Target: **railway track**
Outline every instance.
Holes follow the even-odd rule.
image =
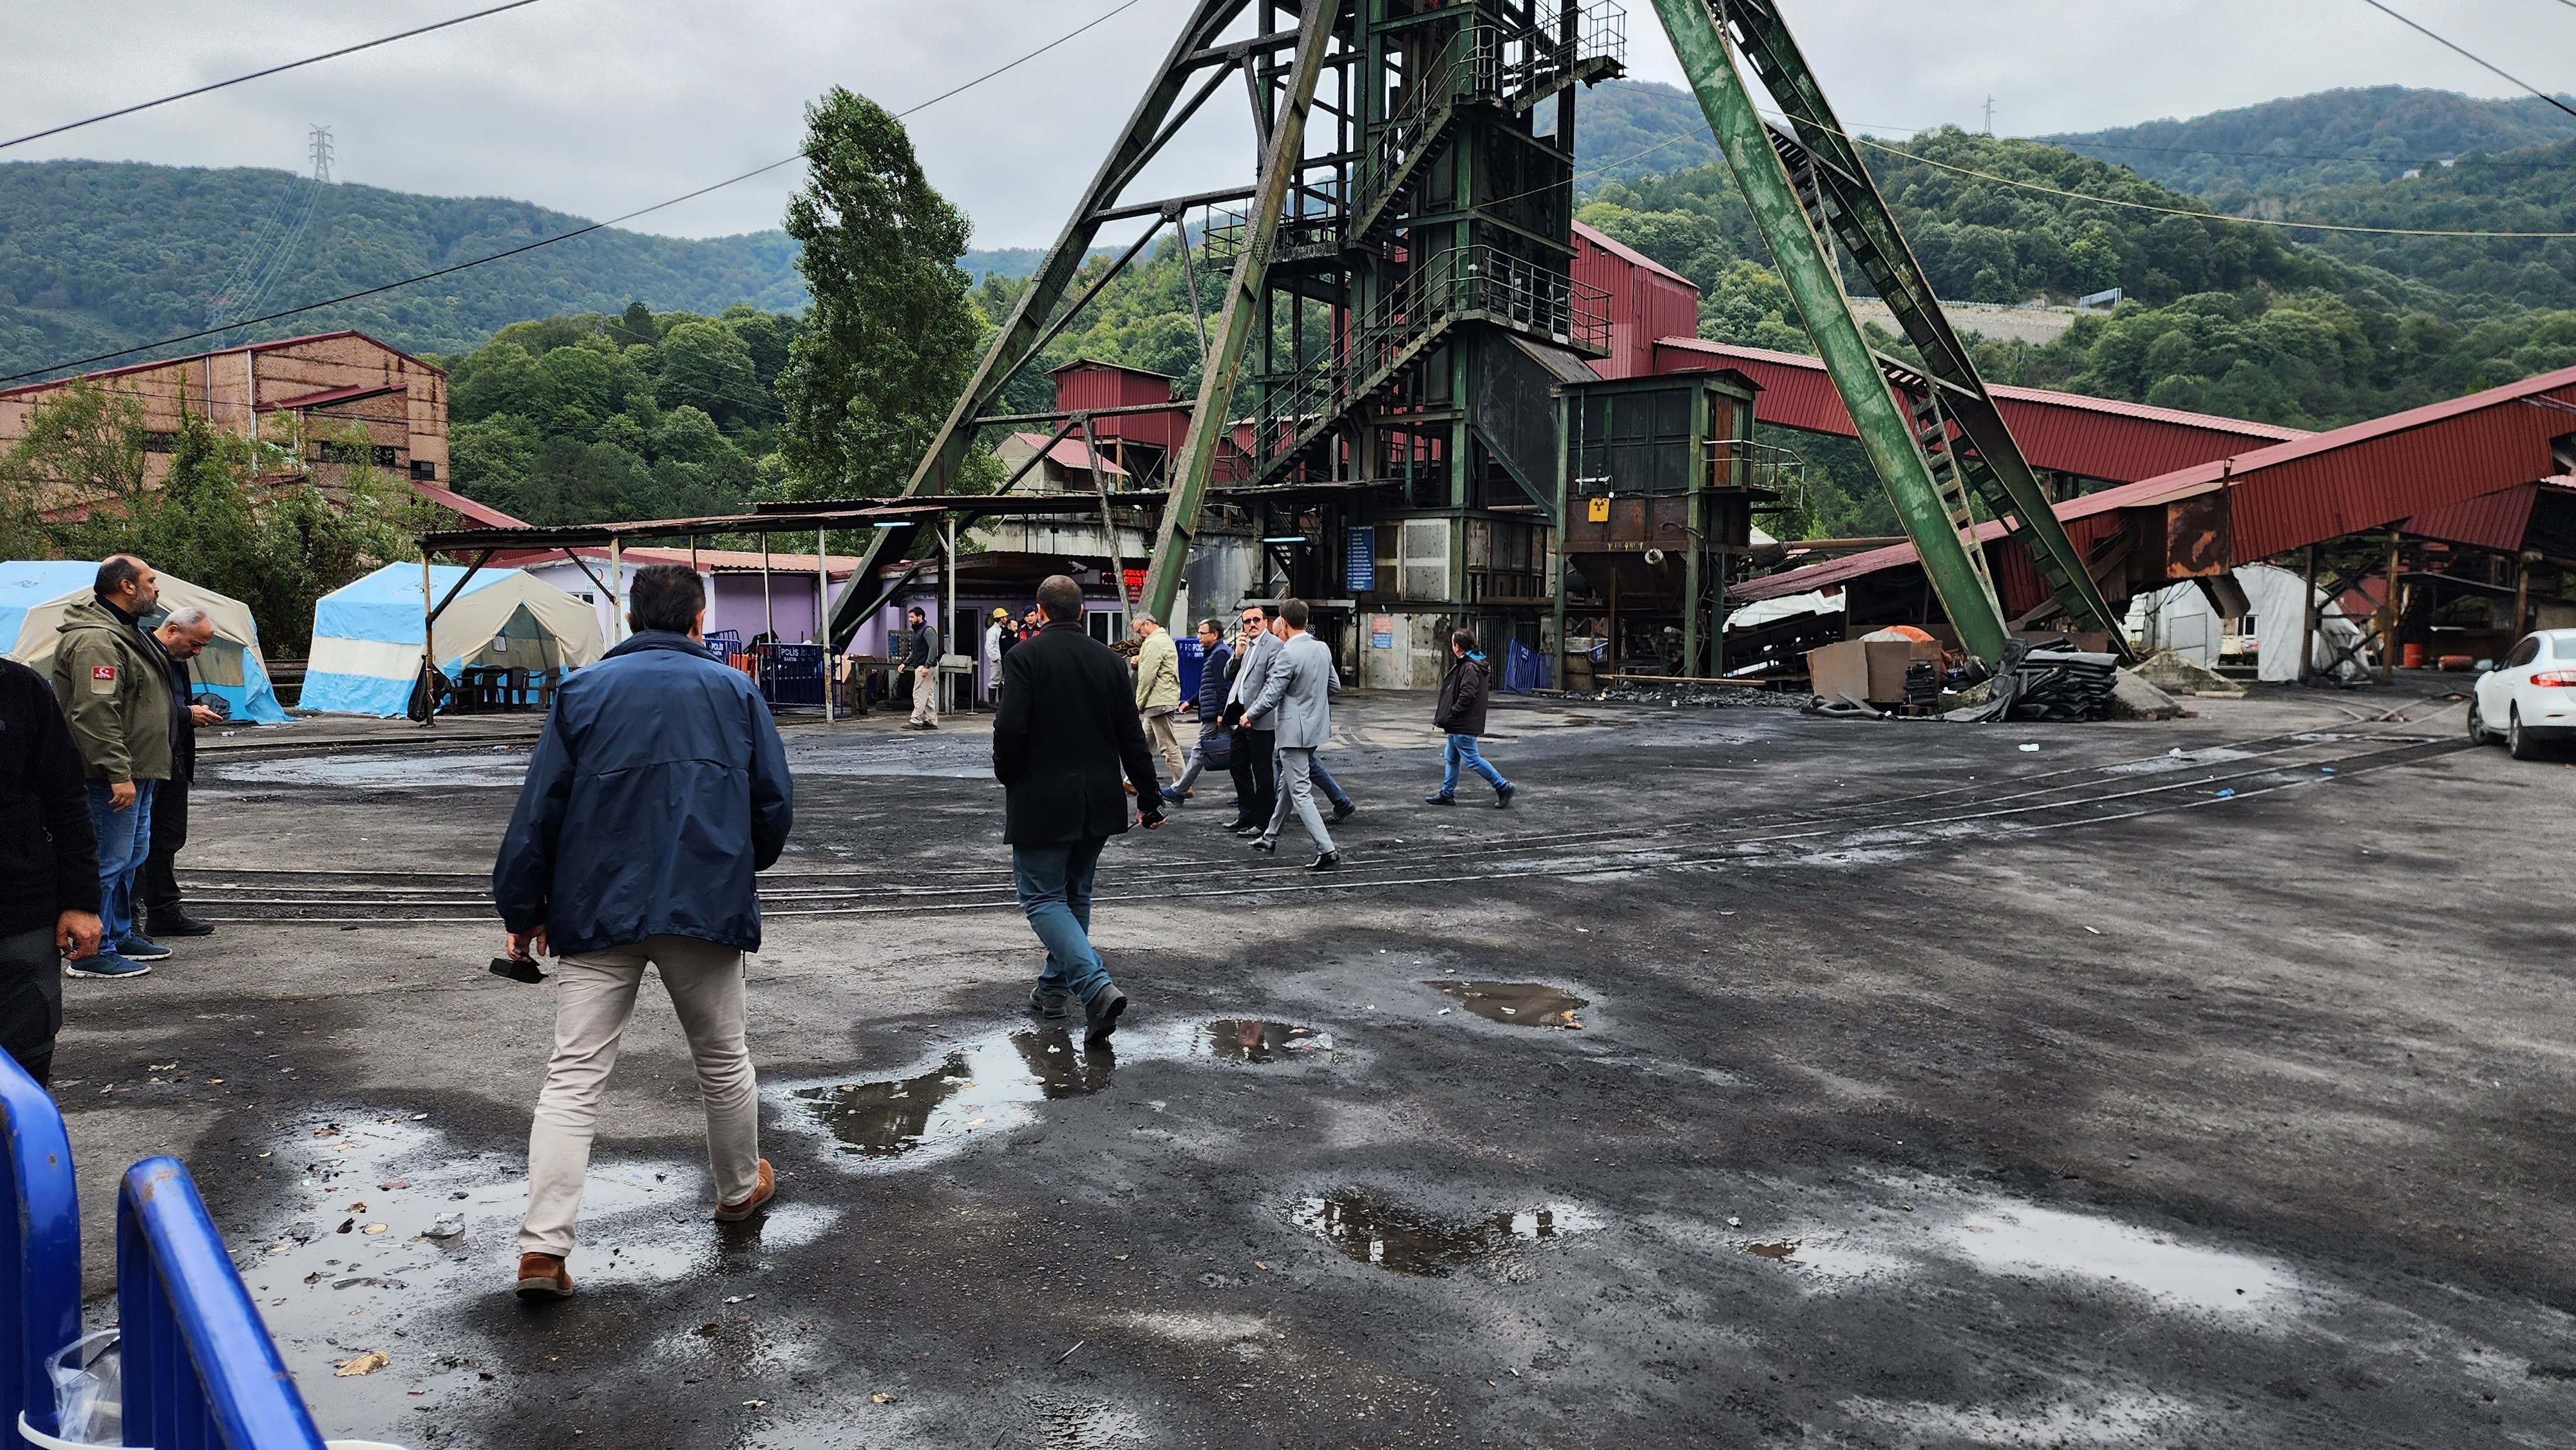
[[[1152,879],[1155,893],[1101,893],[1102,903],[1165,900],[1176,885],[1195,898],[1386,890],[1654,870],[1706,870],[1726,865],[1830,858],[1853,851],[1919,848],[1974,838],[1997,839],[2241,802],[2426,761],[2468,747],[2458,738],[2402,732],[2403,710],[2329,730],[2286,732],[2158,755],[1927,790],[1778,810],[1673,818],[1587,831],[1524,832],[1447,841],[1411,837],[1383,843],[1398,854],[1373,857],[1366,837],[1351,843],[1344,872],[1319,880],[1284,863],[1251,873],[1228,838],[1222,859],[1210,859],[1194,836],[1129,837],[1120,874]],[[188,872],[191,908],[210,921],[331,926],[487,924],[494,920],[486,873],[311,867]],[[761,878],[764,915],[774,918],[1018,910],[1007,869],[998,866],[910,868],[903,886],[851,870],[771,871]]]

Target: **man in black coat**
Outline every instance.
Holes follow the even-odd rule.
[[[149,853],[137,882],[136,893],[147,937],[201,937],[213,934],[214,926],[185,914],[174,861],[188,839],[188,803],[196,759],[196,728],[221,723],[225,717],[211,706],[198,704],[191,665],[213,639],[214,623],[202,608],[186,607],[175,610],[148,635],[164,656],[171,679],[172,775],[156,789],[149,829]]]
[[[1047,1021],[1067,1020],[1074,1000],[1083,1003],[1087,1043],[1105,1043],[1127,1003],[1087,938],[1096,866],[1107,839],[1129,827],[1120,771],[1133,786],[1146,829],[1162,825],[1162,799],[1127,671],[1117,655],[1083,630],[1081,587],[1065,576],[1051,576],[1036,592],[1047,626],[1004,658],[1004,692],[993,732],[994,774],[1006,787],[1006,832],[1020,905],[1049,955],[1029,1001],[1032,1012]]]
[[[102,897],[84,761],[47,679],[22,664],[0,657],[0,1044],[39,1085],[48,1083],[61,1017],[62,961],[92,958],[100,946]]]

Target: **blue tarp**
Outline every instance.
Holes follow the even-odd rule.
[[[415,652],[424,640],[424,607],[419,564],[393,562],[321,598],[316,604],[313,655],[299,701],[300,709],[395,717],[404,714],[417,681],[418,655],[402,674],[323,668],[326,664],[348,664],[350,651],[326,646],[326,640],[411,646]],[[432,565],[429,571],[432,597],[444,601],[468,572],[461,566]],[[477,572],[457,597],[463,598],[516,578],[516,570],[487,569]],[[459,670],[461,659],[439,662],[452,677]]]

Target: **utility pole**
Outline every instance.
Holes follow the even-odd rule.
[[[1983,131],[1985,135],[1993,136],[1993,117],[1995,106],[1995,98],[1990,95],[1985,98],[1983,107],[1984,119]]]

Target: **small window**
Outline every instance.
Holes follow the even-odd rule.
[[[2535,635],[2526,638],[2518,644],[2504,662],[2504,668],[2514,668],[2531,663],[2537,658],[2543,637]]]
[[[437,475],[436,464],[431,460],[415,459],[410,462],[410,476],[413,480],[435,482]]]

